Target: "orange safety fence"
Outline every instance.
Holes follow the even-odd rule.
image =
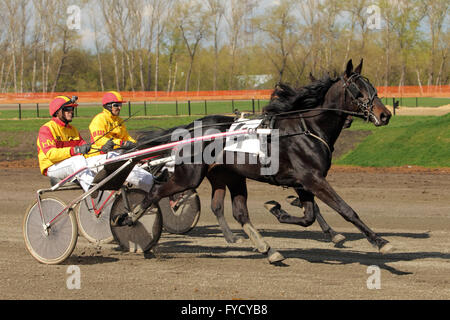
[[[175,92],[151,91],[120,92],[125,100],[133,102],[154,101],[185,101],[189,100],[193,101],[204,100],[240,100],[263,99],[269,99],[273,90],[233,90],[211,91],[179,91]],[[0,104],[16,104],[20,103],[25,104],[44,103],[48,103],[55,97],[60,95],[75,96],[79,96],[79,103],[101,103],[104,92],[56,92],[52,93],[28,93],[16,94],[12,93],[0,94]],[[445,85],[441,86],[427,86],[377,87],[379,97],[450,97],[450,85]]]
[[[393,98],[406,97],[439,97],[450,98],[450,85],[442,85],[440,86],[410,86],[384,87],[386,86],[377,87],[379,97]]]
[[[193,101],[197,100],[230,100],[269,99],[273,90],[226,90],[222,91],[179,91],[175,92],[151,91],[131,91],[127,92],[121,91],[123,98],[127,101],[135,102],[152,101],[162,101],[189,100]],[[30,93],[16,94],[10,93],[4,94],[0,94],[0,104],[14,104],[21,103],[25,104],[32,103],[48,103],[54,98],[59,95],[72,96],[78,96],[78,103],[101,103],[104,92],[55,92],[53,93]]]

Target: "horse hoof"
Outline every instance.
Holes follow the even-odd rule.
[[[282,212],[281,205],[277,202],[273,200],[271,201],[269,201],[264,204],[264,207],[281,222],[281,218],[284,212]]]
[[[385,254],[390,253],[394,251],[394,247],[389,243],[386,244],[380,248],[379,247],[379,251],[381,254]]]
[[[336,245],[342,244],[346,239],[342,234],[337,234],[332,238],[332,242]]]
[[[243,243],[245,239],[241,237],[234,237],[230,238],[225,238],[227,243],[230,244],[238,244]]]
[[[283,255],[281,255],[278,251],[271,249],[269,249],[268,253],[268,257],[269,263],[273,264],[278,263],[284,260],[285,259]]]
[[[269,211],[272,212],[271,210],[275,208],[279,209],[280,208],[281,208],[280,204],[277,202],[273,200],[269,201],[268,201],[264,203],[264,207]]]
[[[286,199],[285,199],[287,203],[293,206],[302,208],[303,206],[299,198],[291,195],[291,196],[286,197]]]

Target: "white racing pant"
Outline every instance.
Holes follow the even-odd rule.
[[[106,155],[102,155],[86,158],[80,155],[69,158],[48,168],[47,172],[47,176],[58,180],[62,180],[85,167],[93,166],[102,160],[111,158],[119,155],[119,153],[113,151]],[[139,189],[149,192],[153,185],[153,175],[136,165],[127,177],[126,182]],[[87,169],[79,173],[75,176],[78,181],[85,192],[88,191],[93,182],[95,175],[103,168],[102,166],[97,168]]]
[[[89,165],[88,161],[85,157],[81,155],[77,155],[69,158],[58,163],[53,165],[47,169],[47,175],[49,178],[53,178],[57,180],[62,180],[82,169]],[[96,172],[92,170],[89,169],[79,172],[75,177],[78,181],[85,192],[89,189],[94,179]],[[92,157],[91,160],[98,157]]]

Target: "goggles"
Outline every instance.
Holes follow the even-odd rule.
[[[73,106],[64,106],[63,108],[62,106],[62,111],[65,112],[74,112],[74,108],[76,107]]]

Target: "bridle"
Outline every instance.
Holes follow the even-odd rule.
[[[354,73],[346,79],[343,77],[338,78],[343,81],[344,94],[342,97],[341,105],[345,105],[347,93],[351,98],[351,104],[356,105],[357,111],[351,111],[332,108],[307,109],[284,112],[271,117],[269,128],[273,128],[275,119],[278,116],[296,113],[300,113],[297,117],[301,119],[300,125],[301,131],[293,133],[289,133],[279,136],[282,137],[289,137],[303,134],[307,136],[311,136],[323,143],[328,151],[329,158],[331,159],[332,148],[330,146],[327,141],[318,135],[312,133],[308,128],[304,119],[309,117],[301,113],[312,111],[317,111],[320,113],[309,116],[310,117],[317,116],[326,111],[335,111],[344,114],[351,115],[362,118],[368,122],[373,118],[377,123],[378,121],[373,111],[374,105],[374,101],[377,96],[377,90],[371,85],[369,80],[358,73]],[[360,79],[365,88],[368,96],[364,97],[360,87],[356,82],[356,81]]]
[[[344,102],[347,94],[352,98],[352,104],[356,104],[358,111],[356,115],[361,117],[368,122],[369,122],[372,117],[377,121],[375,116],[373,112],[374,105],[374,101],[377,96],[377,90],[371,85],[369,80],[361,75],[357,73],[353,73],[349,78],[345,79],[343,77],[339,78],[344,82],[343,86],[344,90]],[[368,95],[367,98],[363,96],[361,89],[356,82],[356,80],[360,80],[364,86]]]

